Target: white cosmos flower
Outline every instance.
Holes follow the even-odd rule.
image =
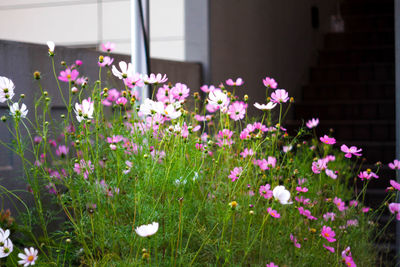
[[[257,101],[254,105],[256,108],[264,111],[266,110],[270,110],[274,108],[277,104],[277,103],[270,102],[267,104],[259,104]]]
[[[94,102],[92,102],[90,98],[88,99],[84,99],[81,104],[76,103],[74,112],[75,111],[78,122],[80,122],[85,119],[91,119],[93,118],[94,106]]]
[[[49,49],[49,52],[54,53],[55,45],[56,44],[52,41],[47,41],[47,45]]]
[[[11,80],[6,77],[4,77],[0,76],[0,102],[2,103],[6,101],[11,99],[14,95],[14,88],[15,88],[14,84]]]
[[[178,107],[178,109],[172,104],[170,104],[164,109],[163,114],[164,115],[169,118],[173,120],[174,119],[179,118],[182,114]]]
[[[4,243],[5,240],[8,239],[9,235],[10,235],[10,231],[8,229],[4,231],[1,227],[0,230],[0,247],[2,246],[1,243]]]
[[[289,202],[290,196],[290,192],[287,190],[286,190],[284,186],[278,185],[280,186],[276,186],[273,190],[273,195],[276,200],[279,200],[280,203],[284,205],[288,204],[292,204],[292,202]]]
[[[223,93],[220,89],[216,89],[212,91],[209,94],[208,98],[209,104],[216,106],[219,106],[220,108],[225,107],[229,104],[229,100],[227,95]]]
[[[20,108],[19,105],[19,103],[17,102],[10,106],[10,113],[15,117],[25,118],[28,112],[27,108],[25,104],[22,104]]]
[[[13,250],[13,244],[11,240],[9,239],[7,239],[2,242],[2,244],[4,245],[0,246],[0,258],[4,258],[8,256]]]
[[[144,237],[150,236],[154,234],[158,231],[159,226],[158,222],[153,222],[152,224],[144,225],[140,226],[135,229],[135,231],[139,236]]]
[[[18,254],[18,256],[21,260],[18,261],[18,264],[23,265],[24,265],[24,267],[32,265],[35,265],[35,261],[37,260],[38,256],[37,257],[38,251],[38,250],[33,248],[33,247],[28,248],[30,249],[26,248],[24,250],[25,254],[21,253]]]
[[[163,114],[164,112],[164,103],[160,102],[156,102],[148,98],[144,100],[144,101],[140,106],[139,112],[140,111],[143,115],[147,116],[148,115]]]
[[[121,70],[120,72],[115,66],[114,64],[112,67],[112,73],[117,77],[120,79],[124,79],[128,77],[128,74],[133,72],[133,67],[132,63],[127,63],[123,61],[121,61],[119,62],[119,66]]]

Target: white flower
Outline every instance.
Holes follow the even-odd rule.
[[[306,126],[310,129],[314,128],[314,127],[318,126],[319,122],[319,119],[318,118],[314,119],[316,118],[312,118],[311,120],[307,121]]]
[[[7,100],[11,100],[11,99],[14,95],[14,89],[15,87],[12,81],[9,79],[5,77],[0,76],[0,102],[2,103],[6,101]]]
[[[208,98],[209,105],[210,104],[214,106],[217,106],[222,110],[226,109],[229,103],[229,99],[227,95],[223,93],[220,89],[216,89],[216,90],[210,92]]]
[[[21,105],[21,109],[19,106],[18,101],[11,106],[10,107],[10,112],[14,117],[18,117],[25,118],[28,112],[26,105],[24,104]]]
[[[85,119],[91,119],[93,118],[94,106],[94,102],[91,101],[90,98],[88,99],[84,99],[81,104],[76,103],[75,106],[75,111],[78,122],[80,122]]]
[[[25,254],[21,253],[18,254],[18,257],[22,260],[18,261],[18,264],[23,265],[24,265],[24,267],[32,265],[34,265],[38,257],[37,254],[38,254],[38,250],[33,248],[33,247],[28,248],[30,249],[26,248],[24,250]]]
[[[159,73],[156,75],[152,73],[151,73],[149,77],[146,73],[146,75],[144,75],[143,80],[146,84],[157,84],[166,82],[168,79],[165,73],[163,77],[162,74]]]
[[[158,231],[159,225],[157,222],[153,222],[152,224],[144,225],[140,226],[135,229],[135,231],[139,236],[144,237],[150,236],[154,234]]]
[[[144,100],[144,101],[141,105],[139,110],[142,114],[148,116],[146,115],[163,114],[164,112],[164,103],[160,102],[155,102],[152,100],[148,98]]]
[[[277,186],[273,189],[273,195],[276,200],[279,200],[280,203],[285,205],[288,204],[292,204],[292,202],[288,202],[290,198],[290,192],[287,190],[286,190],[284,186],[279,186],[281,185]]]
[[[287,146],[283,146],[283,152],[286,153],[292,150],[293,146],[291,145]]]
[[[174,119],[178,118],[182,115],[181,111],[176,109],[176,108],[173,104],[169,104],[164,110],[162,114],[169,118],[173,120]]]
[[[0,230],[0,247],[2,246],[2,242],[3,244],[5,240],[8,239],[10,232],[8,229],[4,231],[1,227]]]
[[[13,245],[11,240],[9,239],[7,239],[2,242],[2,244],[4,245],[0,246],[0,258],[4,258],[8,256],[13,250]]]
[[[52,41],[47,41],[47,45],[49,49],[49,52],[54,53],[55,45],[56,44]]]
[[[122,61],[119,62],[119,66],[121,70],[122,71],[118,71],[114,64],[112,67],[112,73],[117,77],[120,79],[124,79],[128,77],[128,73],[132,73],[133,71],[133,65],[130,63],[127,64],[126,62]]]
[[[270,110],[274,108],[277,104],[277,103],[270,102],[267,104],[259,104],[257,101],[254,105],[256,108],[264,111],[266,110]]]

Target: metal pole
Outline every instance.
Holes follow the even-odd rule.
[[[146,55],[145,38],[144,33],[142,25],[141,13],[142,15],[145,29],[147,34],[149,33],[148,24],[149,17],[148,14],[148,0],[130,0],[131,10],[131,61],[134,67],[135,72],[143,74],[148,74],[148,64]],[[141,92],[141,101],[149,97],[149,93],[146,85]],[[140,10],[140,6],[142,6],[142,10]],[[143,1],[140,4],[139,1]]]
[[[400,160],[400,0],[395,0],[395,8],[394,12],[395,20],[395,104],[396,116],[395,121],[396,119],[396,158]],[[397,263],[396,266],[400,265],[400,221],[396,221],[396,255],[397,255],[396,259]],[[397,170],[397,182],[400,182],[399,170]],[[397,202],[400,202],[400,197],[397,192]]]

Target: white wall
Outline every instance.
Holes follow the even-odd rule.
[[[44,43],[49,40],[53,40],[56,44],[72,46],[94,46],[100,41],[111,41],[117,44],[116,53],[130,54],[130,0],[124,0],[19,0],[0,0],[0,39],[39,43]],[[185,60],[184,41],[184,0],[150,0],[150,49],[152,58],[159,58],[177,60]]]

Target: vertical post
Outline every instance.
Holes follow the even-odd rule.
[[[211,80],[210,51],[210,0],[185,0],[185,61],[194,61],[202,63],[203,79],[203,83],[209,84]]]
[[[396,158],[400,160],[400,0],[395,0],[395,8],[394,12],[395,22],[395,106],[396,118],[395,116],[396,124]],[[396,221],[396,259],[397,263],[396,266],[400,264],[400,221]],[[400,182],[399,170],[397,170],[397,182]],[[400,197],[398,192],[397,195],[397,202],[400,202]]]
[[[102,0],[97,0],[97,45],[99,49],[103,41],[103,24],[102,5]]]
[[[131,16],[131,61],[134,67],[134,71],[143,74],[148,74],[148,64],[146,54],[146,49],[150,49],[145,47],[145,38],[149,39],[149,7],[148,0],[130,0]],[[149,93],[146,85],[142,90],[141,95],[141,101],[149,97]],[[143,16],[144,29],[148,36],[145,37],[142,26],[141,13]],[[139,8],[142,7],[142,10]],[[141,1],[141,3],[138,2]]]

